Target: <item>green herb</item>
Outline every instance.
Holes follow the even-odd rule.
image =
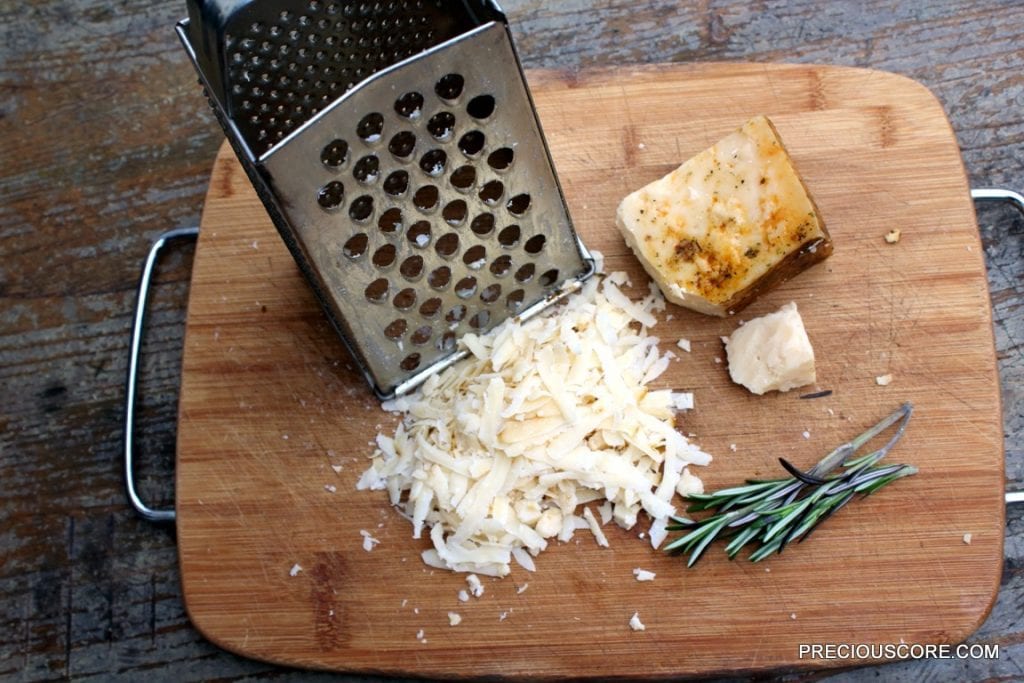
[[[706,494],[692,494],[686,497],[691,503],[686,512],[711,511],[716,513],[699,521],[673,516],[668,531],[686,532],[663,548],[668,552],[689,555],[688,566],[695,564],[709,545],[717,539],[727,540],[726,552],[731,560],[748,544],[754,548],[749,559],[756,563],[774,553],[780,553],[792,541],[802,542],[824,521],[860,493],[867,496],[899,478],[915,474],[918,470],[909,464],[878,465],[903,434],[912,412],[911,403],[906,404],[851,441],[836,448],[807,472],[801,471],[781,457],[779,462],[793,476],[772,480],[747,480],[744,485]],[[894,424],[898,424],[895,433],[883,447],[859,457],[853,457],[865,444]],[[841,473],[831,474],[842,466]]]

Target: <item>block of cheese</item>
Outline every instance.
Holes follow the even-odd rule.
[[[769,391],[787,391],[794,388],[814,383],[816,379],[814,352],[795,303],[791,302],[775,312],[749,321],[737,329],[726,340],[726,347],[729,373],[733,381],[744,386],[755,394],[761,395]]]
[[[722,316],[737,312],[760,294],[832,254],[832,242],[816,208],[770,120],[760,115],[662,178],[628,195],[618,207],[616,222],[628,245],[670,301],[703,313]]]

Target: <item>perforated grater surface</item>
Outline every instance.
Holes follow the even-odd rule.
[[[381,399],[407,392],[431,374],[463,357],[455,341],[467,331],[485,332],[512,315],[532,316],[593,274],[594,264],[573,228],[513,45],[506,18],[497,5],[485,0],[402,0],[391,2],[346,2],[259,0],[188,0],[189,18],[179,23],[178,32],[197,69],[217,117],[274,222],[332,322]]]

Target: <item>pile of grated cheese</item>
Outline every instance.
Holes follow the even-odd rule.
[[[666,370],[674,355],[660,353],[657,338],[647,334],[666,303],[655,285],[644,299],[632,302],[619,288],[627,282],[624,272],[591,279],[580,292],[553,311],[523,323],[511,318],[486,336],[465,335],[460,342],[473,354],[466,360],[430,378],[415,394],[384,403],[384,408],[405,415],[393,437],[378,434],[372,463],[357,483],[358,490],[387,490],[391,500],[411,522],[415,539],[428,527],[433,547],[422,554],[428,566],[501,577],[509,573],[511,559],[533,572],[533,559],[554,539],[567,542],[578,529],[590,529],[600,545],[608,545],[600,524],[612,520],[625,529],[633,528],[642,509],[653,519],[649,533],[654,548],[664,539],[666,519],[675,512],[672,495],[702,492],[702,484],[687,466],[708,464],[711,459],[674,428],[675,411],[692,407],[692,394],[645,388]],[[604,499],[600,522],[588,506],[578,516],[577,507]]]

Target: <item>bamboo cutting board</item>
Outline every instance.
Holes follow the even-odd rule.
[[[504,580],[484,579],[486,594],[463,604],[456,597],[465,577],[424,567],[407,521],[387,505],[385,492],[355,492],[377,431],[394,429],[396,419],[381,411],[324,319],[236,161],[225,147],[215,164],[194,265],[181,396],[177,475],[178,537],[184,593],[191,620],[212,642],[246,656],[304,667],[438,677],[656,677],[828,665],[798,657],[799,643],[947,643],[965,639],[987,616],[1000,580],[1004,520],[1001,418],[988,293],[975,218],[955,138],[937,100],[923,87],[900,76],[849,68],[778,65],[704,64],[564,73],[532,72],[528,77],[577,228],[587,245],[606,254],[609,271],[626,269],[641,286],[647,280],[613,227],[618,199],[663,174],[758,113],[773,118],[835,239],[834,256],[761,299],[737,317],[750,319],[796,300],[817,353],[819,388],[834,390],[830,397],[801,401],[800,392],[756,397],[729,382],[719,338],[739,321],[712,319],[671,306],[655,329],[665,348],[686,337],[694,345],[655,385],[695,391],[696,405],[681,425],[716,461],[698,472],[709,489],[778,473],[778,455],[805,467],[909,399],[917,410],[891,460],[917,464],[920,474],[848,507],[825,524],[812,540],[764,563],[728,562],[717,546],[693,569],[650,548],[636,530],[607,529],[612,549],[599,549],[586,531],[540,555],[534,575],[517,568]],[[361,529],[382,541],[372,552],[363,551]],[[657,572],[654,582],[635,582],[635,567]],[[633,633],[627,623],[636,611],[648,629]],[[903,230],[898,245],[882,240],[891,227]],[[449,610],[463,617],[458,627],[448,626]],[[875,384],[882,374],[893,374],[889,387]]]

